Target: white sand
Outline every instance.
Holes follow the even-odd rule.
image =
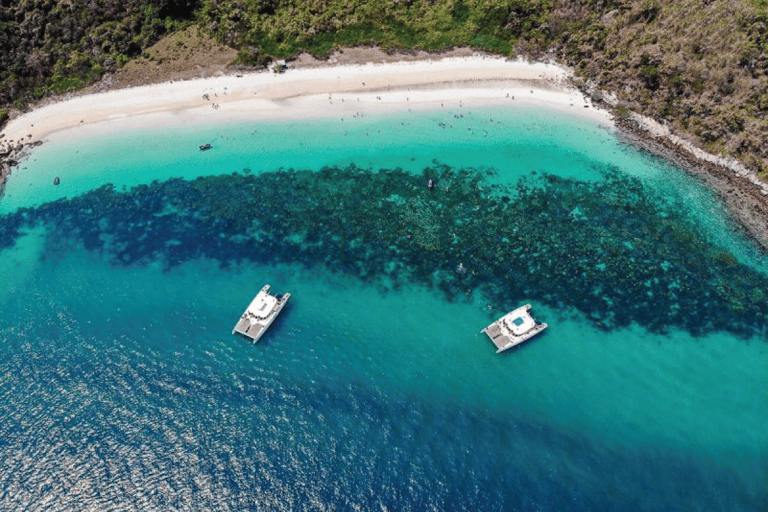
[[[213,121],[304,118],[309,117],[341,117],[395,110],[440,108],[441,104],[447,107],[502,104],[506,106],[533,105],[559,109],[591,119],[607,127],[613,127],[609,113],[594,108],[580,92],[568,86],[569,70],[555,65],[477,56],[410,62],[341,66],[289,70],[282,74],[264,72],[157,84],[83,96],[41,107],[10,122],[4,131],[6,140],[30,142],[55,137],[83,137],[89,133],[131,127],[186,124]]]

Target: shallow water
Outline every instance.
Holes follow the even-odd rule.
[[[729,224],[710,194],[666,165],[621,144],[605,129],[549,111],[403,113],[385,118],[223,126],[140,134],[41,147],[9,183],[0,218],[0,309],[0,447],[7,470],[0,475],[0,503],[8,509],[61,510],[76,508],[263,510],[346,509],[445,510],[758,510],[767,502],[768,404],[764,393],[768,364],[761,309],[750,300],[765,278],[765,258]],[[605,311],[632,316],[607,277],[612,265],[623,265],[628,278],[656,278],[645,301],[665,313],[678,299],[692,319],[725,296],[718,287],[733,285],[745,302],[720,304],[735,323],[753,322],[753,334],[700,320],[659,325],[643,315],[627,326],[613,326],[583,310],[586,302],[559,290],[556,281],[572,283],[553,260],[566,257],[549,238],[536,239],[529,258],[548,278],[481,259],[494,242],[490,233],[474,247],[459,248],[423,222],[450,222],[437,213],[463,205],[425,191],[421,171],[435,160],[452,168],[471,167],[470,175],[444,174],[437,186],[466,187],[465,200],[483,208],[463,210],[462,221],[491,226],[510,221],[498,211],[518,214],[522,231],[548,214],[553,235],[602,232],[611,260],[589,261],[588,283],[613,304]],[[255,182],[289,186],[300,178],[311,185],[295,195],[286,232],[257,234],[269,250],[226,253],[256,234],[232,219],[267,202],[257,195],[253,205],[227,203],[228,190]],[[293,295],[289,306],[258,346],[230,336],[231,325],[264,282]],[[498,355],[478,331],[509,308],[530,301],[537,317],[551,324],[546,333],[509,353]],[[657,224],[682,237],[658,245],[671,267],[629,268],[626,258],[637,257]],[[399,239],[379,239],[399,217],[373,218],[391,194],[422,209]],[[455,272],[457,257],[476,259],[519,280],[500,287]],[[351,162],[360,167],[350,183],[378,185],[355,202],[343,179],[322,181],[322,166],[339,166],[338,177]],[[612,241],[609,219],[625,208],[636,221],[634,246]],[[579,201],[586,219],[544,203],[536,190]],[[414,255],[434,262],[440,271],[391,271]],[[659,292],[677,282],[697,283],[696,294],[712,293],[708,303],[672,288],[674,297]],[[187,179],[234,172],[239,175],[192,182],[210,200],[192,203]],[[594,258],[595,240],[574,236],[570,252]],[[131,185],[183,177],[177,186],[158,184],[130,192]],[[107,182],[115,183],[115,192],[82,194]],[[312,170],[310,176],[274,172],[280,167]],[[199,154],[197,144],[211,139],[215,150]],[[685,260],[688,247],[710,256]],[[65,194],[73,201],[40,206]],[[594,204],[586,200],[594,190],[603,191]],[[348,214],[353,224],[329,222]],[[623,192],[611,198],[601,184]],[[58,189],[50,184],[57,173],[63,177]],[[529,192],[514,188],[522,178]],[[381,171],[402,166],[404,174]]]

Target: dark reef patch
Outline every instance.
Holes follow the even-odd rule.
[[[766,335],[768,277],[738,262],[727,249],[713,245],[674,201],[654,195],[638,180],[610,168],[601,169],[604,181],[586,182],[544,174],[507,186],[491,184],[489,170],[457,169],[437,164],[417,176],[400,169],[325,168],[318,172],[283,170],[255,175],[232,174],[143,185],[122,193],[107,185],[70,200],[61,200],[0,217],[0,248],[12,245],[23,227],[43,223],[53,227],[47,243],[54,249],[78,244],[102,253],[118,265],[143,264],[160,259],[167,269],[199,257],[215,258],[225,265],[237,261],[282,262],[325,267],[369,282],[399,284],[414,282],[437,288],[452,300],[481,288],[497,309],[505,310],[523,300],[532,299],[559,309],[576,308],[601,329],[623,328],[634,322],[657,334],[680,328],[696,336],[722,330],[741,336]],[[434,191],[424,187],[426,179],[434,179]]]

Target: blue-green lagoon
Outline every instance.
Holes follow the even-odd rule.
[[[406,112],[373,117],[211,125],[115,133],[43,144],[14,174],[0,203],[0,352],[0,449],[5,469],[0,475],[1,508],[25,510],[114,509],[143,510],[760,510],[768,500],[768,380],[766,259],[730,222],[715,197],[681,171],[622,143],[611,130],[558,111],[496,108]],[[257,346],[229,334],[236,319],[264,282],[294,295],[278,320]],[[518,349],[499,355],[479,330],[506,311],[527,302],[550,328]],[[215,146],[205,153],[196,148],[204,141]]]

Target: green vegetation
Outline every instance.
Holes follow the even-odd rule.
[[[664,121],[676,132],[690,135],[704,147],[734,156],[759,171],[768,170],[768,124],[765,117],[768,112],[768,101],[764,97],[768,84],[768,56],[765,51],[768,34],[768,16],[765,1],[705,2],[682,0],[673,3],[644,0],[620,3],[600,9],[581,9],[578,16],[568,14],[567,8],[561,5],[555,17],[580,21],[568,23],[571,31],[582,33],[595,22],[604,26],[606,35],[603,43],[579,41],[576,45],[570,40],[559,46],[561,58],[570,63],[586,62],[578,70],[585,80],[615,92],[620,102],[630,109]],[[611,70],[606,76],[602,70]]]
[[[289,57],[302,50],[317,55],[324,55],[335,47],[361,44],[374,44],[384,48],[437,50],[457,46],[473,46],[508,55],[512,55],[515,42],[521,37],[544,40],[545,36],[540,30],[547,20],[550,3],[546,0],[453,0],[434,2],[427,0],[397,0],[390,2],[376,2],[331,0],[303,2],[276,2],[262,1],[246,3],[226,2],[229,6],[222,8],[222,2],[205,1],[198,14],[198,20],[219,40],[228,44],[258,47],[262,52],[278,57]]]
[[[19,106],[42,96],[82,87],[142,56],[160,38],[194,25],[199,34],[238,50],[232,65],[263,66],[273,58],[290,58],[302,51],[324,57],[334,48],[365,44],[393,50],[421,49],[435,51],[462,45],[509,56],[550,57],[573,67],[584,85],[615,92],[624,114],[633,110],[665,122],[679,133],[688,135],[705,147],[737,157],[763,174],[768,173],[768,0],[679,0],[671,3],[658,0],[420,0],[139,0],[26,0],[0,3],[0,43],[5,50],[0,56],[0,105]]]
[[[72,0],[65,2],[50,0],[24,0],[17,2],[0,1],[0,47],[4,49],[0,54],[0,105],[23,106],[30,101],[54,93],[61,93],[80,88],[97,80],[106,72],[114,71],[138,55],[165,34],[183,28],[191,22],[197,3],[193,0],[154,0],[147,2],[136,0]]]

